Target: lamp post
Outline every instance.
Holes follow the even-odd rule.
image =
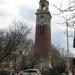
[[[69,25],[67,20],[66,18],[66,22],[67,32],[67,74],[69,75],[69,43],[68,32],[68,25]]]
[[[73,48],[75,48],[75,27],[74,29],[74,35],[73,44]]]

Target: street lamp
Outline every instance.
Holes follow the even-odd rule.
[[[66,22],[67,34],[67,69],[68,75],[69,75],[70,70],[69,72],[70,69],[69,66],[69,37],[73,37],[73,36],[69,36],[68,29],[69,24],[67,19],[66,18]],[[73,48],[75,48],[75,29],[74,27],[74,37],[73,44]]]
[[[68,27],[69,25],[67,20],[66,18],[66,22],[67,30],[67,69],[68,75],[69,75],[69,43],[68,32]]]
[[[75,27],[74,29],[74,37],[73,44],[73,48],[75,48]]]

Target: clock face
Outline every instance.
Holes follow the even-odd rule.
[[[41,15],[39,19],[41,24],[44,24],[45,20],[45,16],[43,15]]]

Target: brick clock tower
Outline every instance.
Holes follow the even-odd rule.
[[[49,11],[49,2],[46,0],[40,0],[39,5],[39,9],[37,9],[36,18],[36,27],[35,40],[34,53],[35,56],[37,57],[44,58],[48,58],[50,54],[51,46],[51,22],[50,24],[51,20],[51,15]]]

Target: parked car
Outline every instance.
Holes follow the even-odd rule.
[[[24,71],[20,71],[15,75],[24,75]]]
[[[37,69],[28,69],[24,71],[24,75],[41,75],[41,72]]]
[[[10,75],[10,70],[6,68],[1,71],[1,75]]]

